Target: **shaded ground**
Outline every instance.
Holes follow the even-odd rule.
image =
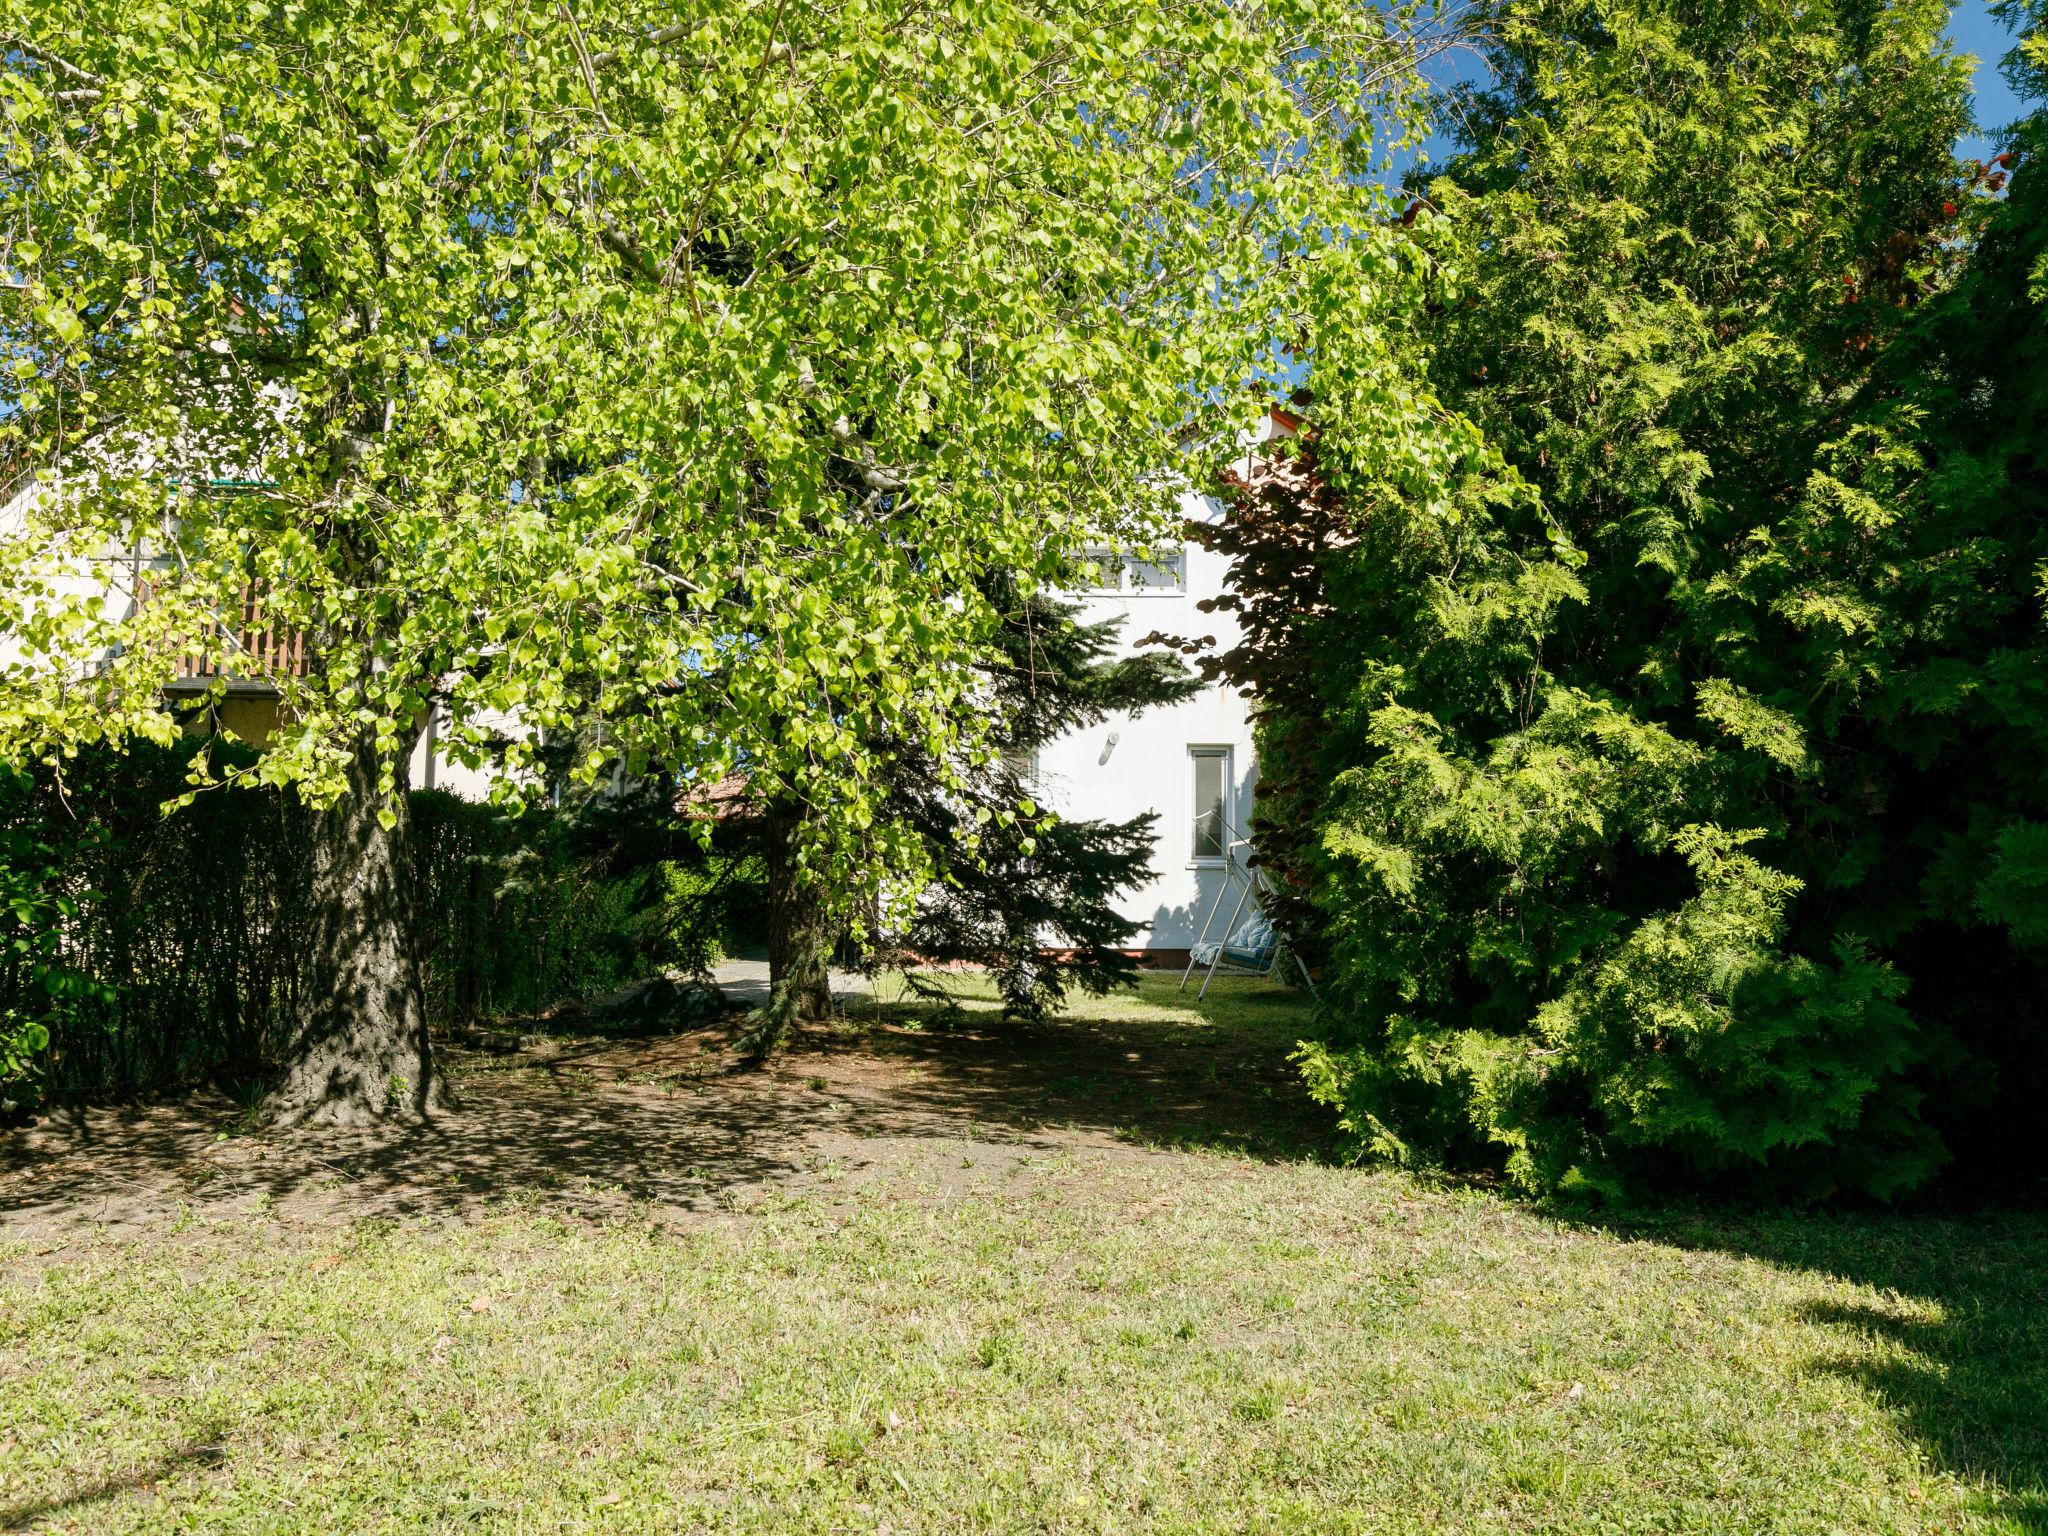
[[[1164,978],[1150,978],[1144,1002],[1125,1002],[1089,1019],[1022,1028],[975,1007],[952,1014],[845,993],[842,1025],[805,1031],[766,1068],[749,1067],[731,1050],[739,1022],[660,1039],[529,1035],[510,1055],[446,1045],[442,1056],[463,1107],[423,1128],[253,1133],[237,1107],[215,1095],[156,1105],[63,1110],[0,1143],[0,1235],[47,1241],[86,1231],[146,1228],[172,1217],[258,1210],[296,1221],[469,1214],[510,1195],[588,1217],[634,1211],[665,1222],[728,1209],[771,1188],[787,1193],[868,1171],[916,1141],[979,1149],[981,1180],[1021,1154],[1064,1148],[1208,1143],[1262,1157],[1307,1155],[1322,1145],[1323,1125],[1283,1058],[1302,1022],[1297,996],[1275,985],[1241,982],[1195,1013]]]
[[[1285,987],[1235,980],[1199,1006],[1152,977],[1137,998],[1083,1003],[1072,1021],[1016,1031],[968,1000],[955,1014],[866,999],[759,1072],[739,1065],[726,1027],[648,1040],[565,1035],[449,1052],[466,1108],[424,1131],[251,1136],[227,1101],[81,1111],[0,1140],[0,1528],[94,1532],[533,1531],[1239,1533],[1525,1532],[2048,1533],[2048,1222],[2036,1216],[1700,1215],[1581,1225],[1473,1190],[1336,1165],[1285,1057],[1309,1019]]]

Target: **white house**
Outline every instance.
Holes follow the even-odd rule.
[[[1119,900],[1120,909],[1138,925],[1130,943],[1160,961],[1177,961],[1198,940],[1219,898],[1223,904],[1208,936],[1219,937],[1243,878],[1257,765],[1246,699],[1230,684],[1209,684],[1189,699],[1129,716],[1120,714],[1042,747],[1033,770],[1039,798],[1048,808],[1071,817],[1123,821],[1148,811],[1158,813],[1150,877]],[[1200,612],[1199,601],[1224,592],[1227,560],[1184,538],[1140,556],[1103,553],[1097,564],[1100,584],[1078,592],[1085,620],[1120,619],[1119,646],[1127,654],[1154,631],[1184,638],[1212,637],[1217,651],[1234,645],[1239,633],[1231,614]],[[217,723],[256,744],[267,738],[276,720],[277,690],[260,674],[243,681],[222,657],[259,658],[273,669],[302,667],[303,659],[285,636],[270,633],[253,606],[223,623],[220,644],[181,658],[172,693],[201,692],[226,669],[228,693],[213,710]],[[439,749],[439,720],[431,717],[409,765],[412,785],[448,789],[472,799],[488,795],[490,774],[450,762]],[[16,484],[0,496],[0,537],[20,537],[35,487]],[[110,611],[124,615],[143,595],[138,582],[111,568],[100,578]],[[1227,510],[1220,499],[1190,490],[1180,500],[1188,521],[1219,522]],[[25,659],[0,649],[0,666]],[[1286,431],[1293,424],[1280,417],[1272,430]]]
[[[1237,888],[1228,881],[1233,861],[1241,887],[1257,766],[1246,699],[1234,686],[1214,682],[1181,703],[1108,718],[1099,725],[1073,733],[1041,748],[1034,770],[1043,803],[1067,817],[1122,821],[1151,810],[1159,815],[1149,880],[1119,900],[1119,909],[1140,926],[1129,942],[1160,962],[1182,959],[1200,935],[1211,908],[1221,898],[1225,904],[1215,927],[1227,921]],[[1100,561],[1101,584],[1078,593],[1086,621],[1121,618],[1120,647],[1126,654],[1153,631],[1184,638],[1213,637],[1218,651],[1236,643],[1238,629],[1230,613],[1202,613],[1197,604],[1224,591],[1228,560],[1184,538],[1152,552],[1151,558],[1109,556]],[[1226,507],[1215,498],[1190,491],[1182,499],[1182,514],[1191,521],[1220,522]]]

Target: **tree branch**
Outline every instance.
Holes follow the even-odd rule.
[[[567,4],[562,2],[557,6],[563,21],[568,25],[588,94],[599,121],[609,133],[613,129],[602,105],[594,64],[580,28]]]
[[[879,494],[897,494],[909,490],[908,467],[879,464],[872,448],[859,437],[846,416],[841,415],[829,424],[828,431],[850,458],[860,466],[861,479],[873,491]]]
[[[848,458],[859,466],[861,479],[876,497],[906,492],[910,487],[911,467],[880,464],[873,449],[858,434],[847,417],[842,413],[828,424],[827,430]],[[819,392],[814,372],[807,358],[798,363],[798,387],[804,395],[814,396]]]
[[[640,46],[659,47],[686,35],[692,29],[688,23],[678,23],[650,31],[637,41]],[[595,69],[606,69],[619,62],[623,55],[623,50],[606,50],[588,58],[589,66]]]
[[[44,47],[30,42],[14,33],[0,33],[0,45],[40,62],[53,71],[97,93],[104,91],[107,81],[102,77],[73,63]]]

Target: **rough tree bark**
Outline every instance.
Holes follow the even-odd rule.
[[[265,1101],[266,1116],[279,1125],[356,1125],[397,1118],[418,1119],[450,1102],[434,1068],[425,1017],[423,991],[409,919],[408,820],[403,788],[389,801],[378,794],[375,743],[360,741],[349,771],[349,790],[332,808],[315,816],[308,969],[299,1029],[281,1078]],[[381,808],[396,812],[397,820],[387,829],[378,818]]]
[[[766,857],[770,975],[770,997],[749,1043],[754,1054],[765,1054],[780,1045],[795,1024],[832,1016],[829,964],[839,933],[822,886],[795,862],[805,820],[802,808],[779,803],[767,811]]]

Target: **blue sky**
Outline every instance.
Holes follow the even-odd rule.
[[[1985,0],[1965,0],[1955,8],[1949,32],[1959,51],[1977,55],[1975,80],[1977,121],[1993,132],[1963,139],[1958,146],[1962,153],[1982,159],[2004,146],[1995,131],[2023,116],[2028,107],[2013,92],[1998,70],[1999,59],[2013,46],[2013,34],[1990,15]]]

